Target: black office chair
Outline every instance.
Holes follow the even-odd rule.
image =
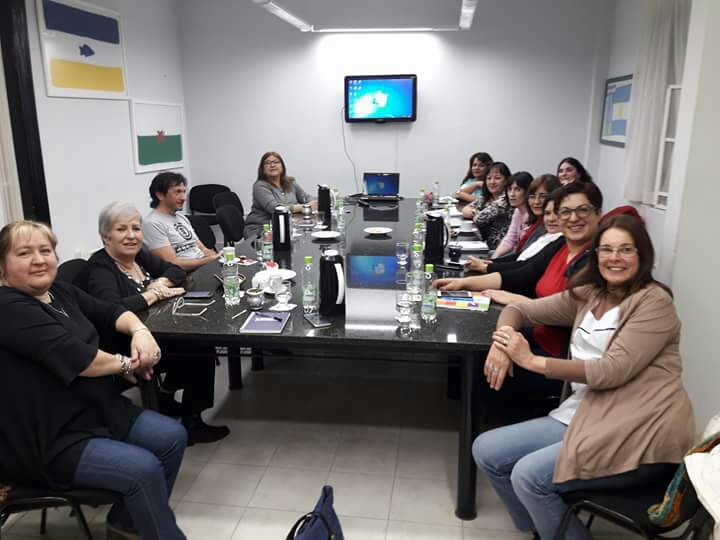
[[[215,235],[210,225],[203,215],[188,215],[187,217],[201,242],[207,247],[214,250],[216,241]]]
[[[75,258],[67,261],[59,265],[57,272],[57,278],[63,281],[74,285],[84,290],[87,290],[87,284],[89,264],[85,259],[79,258]]]
[[[224,245],[231,245],[242,240],[244,231],[244,218],[242,213],[236,206],[228,204],[218,207],[216,212],[218,223],[222,231],[224,238]]]
[[[215,212],[215,208],[213,204],[213,197],[218,193],[230,191],[229,187],[217,184],[194,185],[190,190],[188,197],[188,203],[191,214],[203,215],[209,225],[213,225],[217,224]]]
[[[651,540],[656,539],[683,539],[704,540],[709,538],[714,523],[712,518],[699,501],[691,484],[684,496],[686,498],[681,506],[681,512],[676,525],[666,528],[656,526],[648,519],[647,508],[662,501],[673,475],[669,474],[651,484],[632,488],[604,491],[577,491],[561,494],[568,507],[554,540],[563,540],[572,515],[581,511],[589,512],[590,516],[586,525],[589,529],[595,516],[599,516],[627,530]],[[687,526],[680,537],[676,534],[666,536],[665,533],[677,530],[687,522]]]
[[[71,507],[80,527],[88,540],[92,540],[93,538],[82,509],[81,505],[97,507],[116,503],[122,498],[121,494],[110,491],[95,489],[76,489],[64,491],[59,491],[48,488],[35,488],[13,487],[9,492],[6,498],[0,502],[0,538],[2,538],[1,527],[12,514],[35,510],[42,510],[40,528],[41,534],[45,534],[47,529],[47,509],[66,506]]]
[[[240,212],[244,217],[245,214],[244,209],[241,201],[236,193],[232,191],[224,191],[216,194],[213,198],[213,204],[216,211],[221,207],[227,205],[231,205],[237,207]]]

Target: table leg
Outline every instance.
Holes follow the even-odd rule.
[[[473,440],[473,403],[475,360],[474,353],[464,353],[461,360],[461,422],[459,432],[458,481],[456,509],[455,513],[458,518],[470,521],[476,517],[476,468],[471,451]]]
[[[243,387],[241,361],[240,348],[228,347],[227,359],[228,365],[227,364],[228,374],[228,386],[230,390],[239,389]],[[237,355],[231,354],[237,352]]]

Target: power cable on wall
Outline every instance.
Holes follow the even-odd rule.
[[[347,145],[345,130],[344,113],[345,108],[344,106],[340,109],[341,129],[344,152],[351,164],[353,169],[353,174],[356,191],[356,193],[360,193],[357,176],[356,166],[348,150]]]

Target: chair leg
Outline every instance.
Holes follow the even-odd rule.
[[[47,508],[43,508],[41,511],[40,529],[40,533],[44,535],[47,531]]]
[[[79,525],[85,534],[87,540],[94,540],[83,512],[80,505],[73,502],[72,507],[75,512],[75,515]]]
[[[566,511],[557,530],[555,534],[555,540],[564,540],[570,520],[572,516],[575,512],[575,506],[570,506]]]

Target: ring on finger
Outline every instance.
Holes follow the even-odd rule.
[[[499,370],[497,366],[493,366],[491,369],[491,370],[493,373],[497,373]]]

